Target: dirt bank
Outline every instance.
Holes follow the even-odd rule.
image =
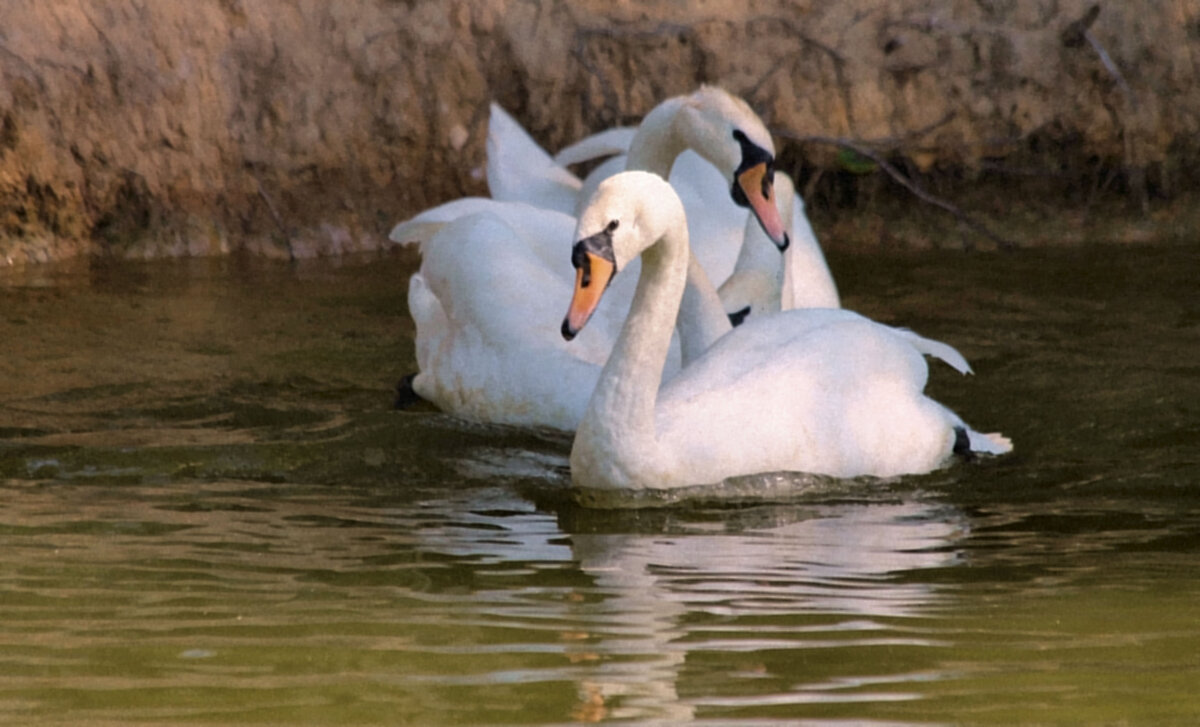
[[[7,0],[0,9],[0,265],[89,253],[136,256],[216,254],[241,249],[263,254],[303,256],[379,248],[392,223],[425,206],[464,194],[482,193],[487,102],[498,99],[551,150],[606,124],[634,122],[660,99],[714,82],[745,96],[779,133],[780,158],[801,180],[817,219],[839,224],[839,244],[868,244],[907,233],[878,223],[890,200],[911,200],[873,160],[815,137],[847,137],[993,227],[1058,209],[1115,215],[1137,228],[1184,224],[1174,212],[1200,154],[1200,0],[1104,4],[1097,15],[1084,0],[903,0],[882,6],[872,0],[612,3],[605,0],[394,0],[171,3],[140,0]]]

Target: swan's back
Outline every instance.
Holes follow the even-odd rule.
[[[567,295],[571,292],[561,277],[549,270],[523,237],[498,215],[484,211],[448,222],[425,246],[421,271],[430,289],[440,302],[448,318],[457,325],[473,327],[490,342],[515,348],[519,342],[535,341],[556,331],[554,308],[538,303],[545,298]],[[565,214],[561,222],[567,226],[559,232],[569,240],[572,224]]]
[[[410,283],[410,305],[417,328],[419,372],[412,383],[415,391],[444,410],[477,421],[571,429],[577,424],[611,344],[600,330],[583,337],[568,350],[559,333],[562,300],[570,295],[570,287],[541,263],[511,226],[494,214],[478,213],[449,222],[428,242],[420,271]]]
[[[958,418],[922,393],[929,372],[922,354],[894,330],[848,311],[812,309],[786,312],[748,322],[723,338],[702,357],[661,388],[656,413],[660,444],[693,462],[692,466],[724,476],[768,471],[801,471],[835,476],[890,475],[928,471],[939,465],[953,443]]]

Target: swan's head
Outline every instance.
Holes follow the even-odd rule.
[[[717,167],[731,183],[731,197],[740,206],[750,208],[764,231],[781,251],[786,249],[790,242],[784,223],[773,201],[775,151],[771,137],[762,121],[746,102],[716,87],[705,86],[686,98],[675,118],[676,130],[689,146]]]
[[[562,335],[567,340],[573,339],[588,321],[615,274],[674,228],[686,236],[686,219],[681,201],[671,186],[655,173],[628,170],[603,181],[581,212],[577,224],[571,260],[576,270],[576,281],[571,303],[562,325]]]

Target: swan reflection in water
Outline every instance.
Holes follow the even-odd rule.
[[[925,675],[866,676],[862,682],[791,684],[789,693],[738,697],[713,694],[734,679],[770,675],[732,673],[701,696],[680,698],[678,687],[688,653],[737,653],[754,663],[753,652],[882,645],[922,646],[934,643],[919,633],[878,620],[922,617],[939,598],[939,591],[923,579],[905,578],[906,573],[955,565],[962,558],[955,545],[966,535],[967,517],[943,504],[918,501],[798,504],[646,510],[611,512],[562,507],[554,518],[515,497],[491,490],[496,499],[482,507],[457,505],[475,520],[470,526],[423,533],[423,547],[497,565],[576,564],[589,583],[554,601],[538,598],[533,612],[525,605],[504,610],[506,619],[527,618],[541,629],[554,622],[578,692],[575,720],[632,719],[680,723],[692,720],[697,707],[825,701],[913,698],[899,686]],[[846,687],[878,686],[872,694]]]

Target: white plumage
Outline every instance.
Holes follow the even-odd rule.
[[[944,464],[964,437],[973,449],[998,455],[1012,448],[1005,437],[972,432],[957,415],[923,394],[928,371],[921,351],[945,347],[910,333],[879,324],[849,311],[817,309],[786,311],[752,320],[721,338],[696,361],[659,387],[675,312],[681,299],[689,253],[683,206],[669,185],[651,173],[627,172],[605,181],[578,220],[576,239],[608,233],[617,271],[641,255],[642,268],[631,311],[599,379],[575,438],[571,455],[572,479],[578,486],[596,488],[667,488],[718,483],[730,477],[791,470],[840,477],[897,475],[928,472]],[[579,309],[579,286],[563,331],[579,332],[590,311]]]

